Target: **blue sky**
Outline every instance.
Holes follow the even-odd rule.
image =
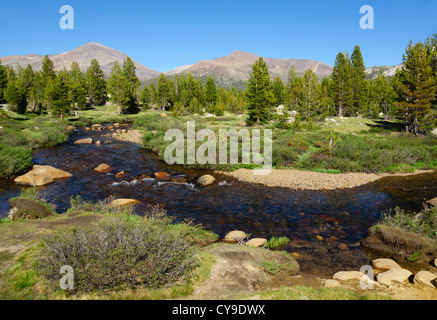
[[[179,66],[228,55],[235,50],[244,51],[271,58],[313,59],[332,65],[338,52],[348,50],[351,54],[356,44],[360,45],[366,66],[391,65],[401,63],[404,50],[409,41],[424,41],[427,36],[437,32],[437,0],[408,1],[404,0],[365,0],[313,1],[276,0],[262,1],[256,0],[212,1],[132,0],[118,1],[72,0],[18,1],[0,1],[0,56],[19,54],[53,54],[71,50],[88,42],[98,42],[123,52],[144,65],[158,71],[167,71]],[[75,30],[63,30],[58,26],[62,15],[58,10],[64,5],[71,5],[74,9]],[[362,15],[359,11],[362,5],[370,5],[374,8],[375,20],[375,30],[362,30],[359,25]]]

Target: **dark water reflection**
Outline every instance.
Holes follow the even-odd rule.
[[[70,196],[81,195],[85,200],[96,201],[112,195],[123,198],[133,198],[149,204],[162,204],[169,213],[181,220],[189,217],[223,237],[226,232],[236,229],[243,230],[255,237],[287,236],[294,241],[285,250],[296,253],[303,272],[321,275],[331,275],[335,271],[342,269],[356,270],[369,263],[367,255],[357,244],[365,235],[368,228],[378,220],[382,211],[398,206],[411,210],[420,210],[423,200],[437,196],[437,173],[406,177],[385,178],[369,185],[347,190],[323,191],[294,191],[282,188],[270,188],[239,182],[224,176],[218,176],[218,183],[210,187],[198,188],[195,184],[196,178],[205,173],[167,165],[152,153],[139,149],[137,145],[126,142],[115,142],[106,130],[101,132],[91,131],[85,132],[79,129],[72,133],[66,144],[56,148],[38,151],[34,156],[35,163],[60,168],[73,174],[73,178],[56,182],[41,188],[45,191],[47,199],[57,205],[59,212],[65,212],[69,207]],[[19,194],[22,188],[15,185],[10,180],[0,180],[0,216],[5,217],[9,209],[8,199]],[[143,174],[150,175],[162,171],[169,172],[173,175],[185,175],[188,180],[187,184],[164,183],[151,179],[133,180]],[[93,169],[102,163],[106,163],[128,174],[120,179],[113,175],[95,173]],[[88,136],[96,140],[112,140],[112,144],[98,146],[94,145],[74,145],[74,141]],[[336,248],[339,243],[346,243],[350,249],[344,252]]]

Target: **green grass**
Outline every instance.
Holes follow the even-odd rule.
[[[6,178],[11,176],[15,176],[22,173],[32,166],[32,152],[40,148],[49,147],[53,147],[63,143],[67,140],[68,136],[67,126],[68,122],[46,116],[42,116],[35,118],[27,118],[23,117],[4,119],[0,119],[0,125],[3,129],[0,129],[0,178]]]

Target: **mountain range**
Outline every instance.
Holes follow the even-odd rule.
[[[167,76],[173,76],[177,74],[190,72],[194,76],[205,80],[209,76],[213,76],[217,85],[227,87],[234,85],[241,88],[249,78],[251,70],[251,65],[261,57],[257,55],[240,51],[235,51],[229,55],[212,60],[203,60],[191,65],[186,65],[178,67],[170,71],[163,72]],[[77,62],[84,73],[88,69],[93,58],[97,59],[105,75],[109,76],[112,68],[116,61],[121,64],[128,56],[122,52],[95,42],[91,42],[73,50],[57,54],[49,55],[49,57],[54,63],[55,70],[69,69],[73,61]],[[330,75],[332,71],[332,67],[324,63],[312,60],[300,59],[284,59],[264,58],[273,78],[279,76],[286,81],[290,67],[294,65],[297,73],[302,76],[307,69],[311,69],[320,77]],[[34,70],[40,70],[44,56],[32,54],[27,55],[17,55],[1,57],[2,65],[15,66],[19,64],[24,67],[30,64]],[[142,81],[148,82],[156,80],[159,76],[160,72],[150,69],[134,60],[133,61],[135,65],[138,78]]]

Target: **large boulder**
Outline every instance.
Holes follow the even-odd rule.
[[[14,181],[16,184],[35,187],[40,186],[46,185],[53,182],[54,180],[67,178],[71,178],[72,176],[71,174],[63,170],[55,168],[51,166],[34,165],[33,169],[24,175],[17,177]]]
[[[437,128],[434,128],[431,132],[432,135],[437,136]]]
[[[33,172],[29,172],[24,175],[17,177],[14,181],[15,183],[20,185],[36,187],[39,186],[43,186],[52,183],[54,180],[47,176],[39,174]]]
[[[30,199],[26,198],[17,198],[9,200],[10,204],[9,218],[12,220],[25,219],[32,220],[39,219],[55,215],[55,212],[45,205],[35,200]]]
[[[197,181],[198,185],[204,187],[202,186],[207,186],[212,184],[215,183],[216,179],[213,176],[209,175],[203,175],[205,176],[201,176]]]
[[[34,165],[33,170],[33,172],[43,175],[47,176],[54,180],[59,179],[71,178],[72,176],[73,175],[63,170],[55,168],[51,166]]]

